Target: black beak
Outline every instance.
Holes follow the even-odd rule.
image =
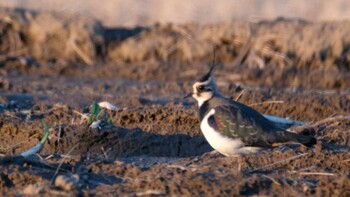
[[[182,99],[186,99],[192,96],[193,93],[192,92],[188,94]]]

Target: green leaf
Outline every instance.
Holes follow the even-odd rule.
[[[45,144],[47,140],[49,135],[49,131],[47,123],[44,121],[42,121],[43,128],[44,132],[44,136],[41,140],[40,143],[44,145]]]
[[[100,111],[100,109],[98,103],[95,101],[94,101],[91,106],[91,110],[89,118],[89,120],[88,124],[90,124],[98,119],[97,118],[97,117]]]

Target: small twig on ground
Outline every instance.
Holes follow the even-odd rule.
[[[270,180],[277,185],[281,186],[281,185],[278,181],[271,177],[266,175],[261,175],[264,177]]]
[[[184,170],[189,170],[188,167],[183,166],[179,165],[169,165],[166,167],[171,168],[175,168],[180,169],[186,171]]]
[[[55,154],[58,156],[62,158],[66,158],[71,159],[75,156],[60,154]],[[47,160],[52,158],[56,155],[52,154],[44,158],[44,160]]]
[[[44,161],[44,158],[37,153],[37,154],[34,155],[36,156],[42,161]]]
[[[50,185],[53,185],[55,179],[62,165],[66,158],[63,158],[59,164],[53,176],[50,181]],[[79,144],[79,143],[75,145],[68,151],[67,155],[69,155]]]
[[[253,106],[267,104],[281,104],[285,102],[283,101],[267,101],[258,103],[249,104],[249,106]]]
[[[82,116],[83,119],[88,119],[88,115],[82,113],[76,110],[73,110],[73,112],[81,116]]]
[[[344,120],[350,120],[350,116],[347,116],[340,115],[336,116],[332,116],[321,120],[314,123],[311,123],[307,125],[301,126],[294,130],[301,131],[307,128],[319,127],[323,125],[327,127],[331,125],[334,126],[331,124],[337,121]]]
[[[261,169],[266,169],[279,164],[283,163],[287,164],[286,163],[299,158],[305,156],[306,156],[310,153],[304,153],[299,155],[298,155],[290,157],[290,158],[283,159],[274,163],[270,164],[254,169],[253,172],[256,171],[263,170]]]
[[[334,173],[318,172],[303,172],[293,171],[289,173],[295,173],[301,175],[311,175],[326,176],[333,176],[337,175]]]
[[[84,114],[78,111],[74,110],[73,109],[73,113],[75,113],[81,116],[80,124],[82,124],[84,121],[89,120],[89,116],[86,114]]]
[[[239,100],[242,96],[245,91],[244,88],[235,99],[235,101],[239,101]]]
[[[47,160],[55,156],[52,154],[44,158],[44,160]]]
[[[327,123],[336,121],[345,120],[349,120],[350,118],[350,116],[346,116],[340,115],[339,116],[335,116],[326,118],[317,122],[311,125],[313,126],[317,126]]]
[[[101,148],[101,149],[105,158],[108,159],[108,157],[107,153],[104,149],[102,145]]]
[[[139,196],[143,196],[158,195],[163,195],[167,194],[163,191],[159,190],[147,190],[143,192],[138,192],[134,195]]]
[[[68,155],[62,154],[59,156],[63,158],[67,158],[70,159],[74,157],[71,155],[68,154],[70,153],[66,154]]]

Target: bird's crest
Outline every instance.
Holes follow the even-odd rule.
[[[215,62],[216,54],[215,45],[213,48],[213,61],[211,66],[209,72],[200,79],[199,82],[203,82],[208,81],[210,77],[215,66]]]

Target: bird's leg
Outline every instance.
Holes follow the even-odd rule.
[[[214,150],[213,151],[205,153],[203,156],[217,157],[221,155],[218,151]]]
[[[238,169],[236,170],[241,171],[242,169],[242,162],[244,162],[244,156],[235,156],[234,159],[237,159],[238,167]]]
[[[241,171],[242,169],[242,163],[246,163],[248,167],[248,168],[252,168],[251,164],[250,163],[245,155],[241,155],[243,156],[239,156],[238,159],[238,171]]]
[[[238,171],[241,171],[242,165],[241,166],[242,161],[242,157],[240,157],[242,156],[238,157]]]

